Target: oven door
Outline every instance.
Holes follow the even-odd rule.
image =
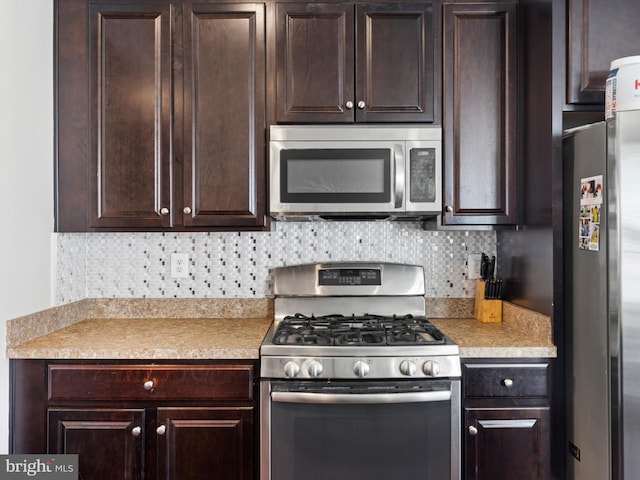
[[[460,384],[459,380],[431,380],[419,382],[362,382],[352,383],[330,382],[262,382],[262,437],[261,480],[267,480],[430,480],[460,480]]]

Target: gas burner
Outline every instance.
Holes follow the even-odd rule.
[[[338,329],[333,331],[334,344],[339,346],[370,345],[382,345],[386,344],[386,336],[384,328],[365,328],[360,329],[358,328],[350,328],[342,330]]]

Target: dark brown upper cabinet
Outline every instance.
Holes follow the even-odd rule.
[[[434,122],[436,115],[434,100],[435,91],[436,17],[434,3],[411,4],[277,3],[276,8],[276,60],[277,64],[276,113],[277,122],[320,123],[391,122]]]
[[[443,155],[444,161],[443,198],[444,210],[442,219],[443,225],[508,225],[517,223],[517,154],[516,150],[517,74],[516,3],[478,3],[474,4],[444,4],[443,91]]]
[[[640,3],[636,0],[566,0],[567,14],[567,104],[582,105],[592,105],[599,110],[604,110],[604,95],[606,79],[610,71],[610,62],[618,58],[638,54],[638,39],[640,35]]]
[[[245,3],[116,3],[58,0],[56,10],[56,67],[57,138],[56,213],[57,231],[143,230],[225,230],[262,229],[265,225],[265,57],[264,4]]]

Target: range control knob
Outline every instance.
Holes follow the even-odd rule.
[[[439,375],[440,371],[440,367],[437,361],[427,360],[423,365],[423,371],[427,376],[431,377],[435,377]]]
[[[284,368],[284,372],[287,377],[292,378],[296,377],[298,374],[300,370],[299,364],[293,361],[290,361],[285,364]]]
[[[353,370],[356,375],[361,378],[363,378],[368,375],[370,368],[369,364],[363,361],[358,360],[354,365]]]
[[[399,368],[401,373],[406,376],[412,376],[416,373],[417,369],[417,367],[414,361],[409,360],[405,360],[400,363],[400,364]]]
[[[317,377],[321,374],[323,370],[323,366],[320,362],[316,360],[312,360],[309,364],[307,369],[309,376],[313,377]]]

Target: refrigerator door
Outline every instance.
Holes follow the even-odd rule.
[[[640,111],[617,112],[609,124],[608,140],[608,167],[610,204],[609,213],[609,262],[610,274],[609,297],[610,343],[612,378],[612,411],[613,479],[637,480],[640,470],[640,253]]]
[[[609,191],[607,187],[606,165],[607,139],[605,122],[601,122],[580,130],[564,139],[565,245],[566,336],[567,382],[566,398],[567,436],[568,443],[567,478],[578,480],[606,480],[610,479],[609,398],[609,374],[607,308],[607,235],[599,235],[599,250],[579,249],[580,242],[585,240],[584,226],[588,226],[587,213],[592,214],[596,206],[601,233],[607,229],[606,217],[603,213]],[[589,209],[580,204],[585,202],[583,189],[584,179],[603,176],[604,201],[599,208],[595,202]]]

